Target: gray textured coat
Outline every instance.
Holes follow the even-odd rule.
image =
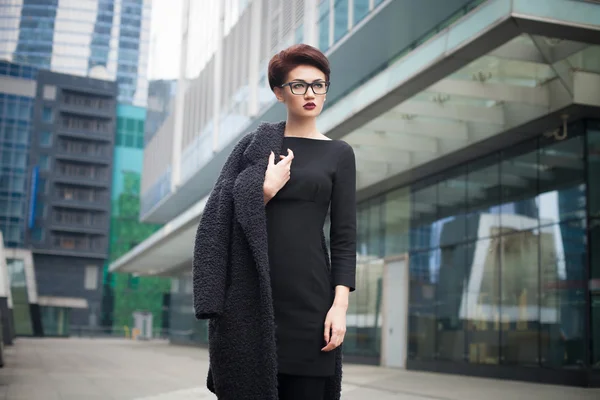
[[[277,400],[277,361],[273,304],[272,300],[267,242],[266,214],[263,196],[263,182],[270,152],[274,152],[277,161],[282,146],[285,122],[275,123],[263,123],[253,132],[241,139],[227,160],[206,204],[198,229],[195,244],[193,267],[193,285],[195,314],[197,319],[209,319],[209,350],[210,364],[206,386],[222,400]],[[342,361],[341,348],[337,348],[336,375],[328,381],[325,400],[339,400],[341,393]],[[322,236],[323,250],[328,253]]]

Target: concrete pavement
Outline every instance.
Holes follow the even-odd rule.
[[[0,400],[205,400],[217,399],[205,389],[204,383],[207,370],[207,350],[190,347],[173,346],[163,342],[139,342],[117,339],[26,339],[20,338],[13,347],[6,348],[6,367],[0,370]],[[342,400],[576,400],[600,400],[600,390],[594,390],[524,383],[405,371],[346,364]]]

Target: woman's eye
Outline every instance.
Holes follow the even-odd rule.
[[[316,83],[312,85],[314,86],[314,87],[318,89],[322,89],[324,87],[324,83]]]
[[[302,89],[306,86],[302,83],[294,83],[293,86],[294,89]]]

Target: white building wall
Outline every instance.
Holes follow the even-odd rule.
[[[305,43],[318,47],[320,38],[319,25],[323,19],[319,10],[327,9],[328,33],[327,47],[333,42],[334,12],[345,14],[339,19],[348,25],[347,30],[351,33],[354,8],[362,5],[370,10],[374,9],[374,2],[367,0],[348,0],[346,7],[335,7],[335,0],[294,0],[224,0],[219,2],[208,0],[184,0],[182,16],[182,42],[181,66],[171,139],[173,143],[171,161],[171,187],[173,191],[183,184],[209,161],[214,153],[227,146],[250,121],[274,103],[275,99],[268,84],[267,69],[269,60],[277,52],[295,43]],[[150,174],[153,178],[148,178],[148,183],[158,175],[145,170],[143,174]],[[148,168],[157,168],[154,164]]]

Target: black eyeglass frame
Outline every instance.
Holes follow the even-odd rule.
[[[313,94],[318,95],[323,95],[327,94],[330,87],[330,81],[317,81],[310,83],[303,81],[293,81],[280,85],[281,88],[285,88],[284,87],[289,85],[291,93],[295,95],[305,95],[309,89],[310,88],[313,92]],[[306,85],[305,91],[302,93],[296,93],[292,87],[291,86],[296,83],[301,83]],[[314,88],[313,84],[325,84],[325,92],[323,93],[316,93],[315,89]]]

